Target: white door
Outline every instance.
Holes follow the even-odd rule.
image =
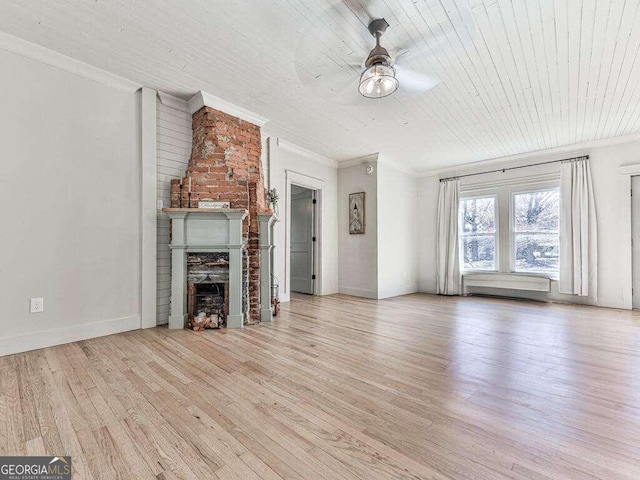
[[[315,191],[293,185],[291,197],[291,246],[290,253],[291,275],[291,291],[296,292],[310,294],[314,293],[314,209],[314,201]]]
[[[640,309],[640,176],[632,176],[632,226],[633,260],[632,264],[633,276],[633,308]]]

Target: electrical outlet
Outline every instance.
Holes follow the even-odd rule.
[[[30,313],[42,313],[44,310],[44,300],[41,296],[40,298],[31,298],[30,301]]]

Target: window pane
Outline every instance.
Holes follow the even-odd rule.
[[[559,192],[557,191],[546,191],[530,193],[514,194],[515,214],[515,232],[557,232],[559,221]]]
[[[460,226],[460,234],[489,233],[494,233],[496,228],[495,221],[495,197],[462,199],[459,206]]]
[[[495,270],[495,236],[467,236],[460,238],[461,260],[463,270]]]
[[[523,234],[515,234],[516,260],[515,270],[518,272],[530,272],[553,273],[558,271],[559,259],[558,253],[559,249],[559,238],[558,234],[535,234],[531,235]]]

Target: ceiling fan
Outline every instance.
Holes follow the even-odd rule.
[[[401,84],[401,80],[407,80],[402,82],[409,92],[418,93],[429,90],[440,82],[435,79],[409,70],[396,69],[396,62],[398,57],[392,58],[387,49],[382,46],[380,41],[389,26],[388,22],[383,17],[371,21],[368,26],[368,30],[376,40],[376,45],[369,53],[364,63],[365,68],[360,77],[358,88],[359,93],[366,98],[384,98],[396,92]]]
[[[389,10],[385,3],[374,0],[342,0],[311,24],[311,28],[305,30],[297,51],[296,70],[303,85],[315,90],[318,95],[334,102],[351,105],[366,105],[365,99],[381,99],[398,92],[410,95],[419,95],[435,87],[441,81],[429,74],[416,71],[407,66],[410,61],[419,64],[431,55],[441,39],[429,31],[416,42],[406,38],[399,40],[405,29],[399,30],[400,36],[394,32],[391,43],[397,47],[386,49],[382,44],[382,37],[392,29],[385,17],[389,14],[396,24],[404,19]],[[364,26],[375,39],[375,45],[362,61],[352,61],[353,55],[362,48],[363,38],[360,25]],[[354,42],[360,45],[355,52],[351,50]],[[403,45],[409,48],[397,48],[398,43]]]

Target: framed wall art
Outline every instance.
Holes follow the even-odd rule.
[[[365,192],[359,192],[357,193],[353,193],[349,195],[349,234],[365,234]]]

